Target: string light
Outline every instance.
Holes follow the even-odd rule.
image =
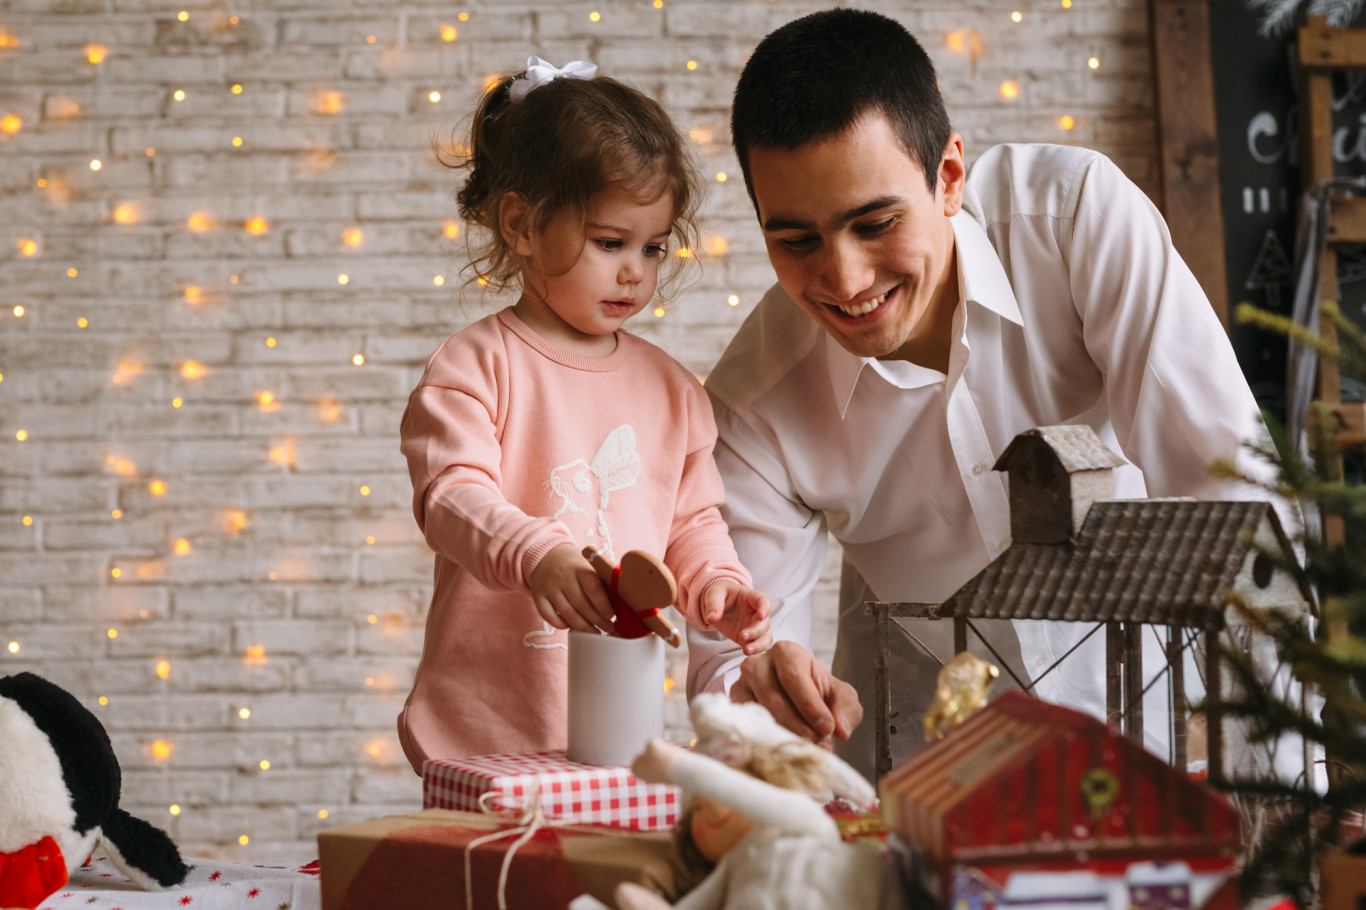
[[[156,496],[164,495],[167,491],[167,484],[161,480],[154,480],[149,484],[148,489],[151,495]]]
[[[718,236],[710,238],[709,246],[710,252],[714,255],[719,256],[725,254],[728,248],[728,243],[726,239]]]
[[[601,14],[597,11],[590,12],[588,17],[590,21],[596,23],[601,20]]]
[[[230,89],[231,93],[236,95],[241,94],[243,90],[243,86],[240,84],[233,84]]]
[[[232,139],[232,145],[235,147],[240,147],[243,143],[243,139],[239,136]]]
[[[243,834],[244,835],[239,836],[238,841],[239,844],[244,846],[248,844],[250,839],[247,835]]]
[[[348,275],[344,273],[338,275],[337,280],[339,284],[344,286],[348,284],[350,279]]]
[[[657,305],[653,311],[653,315],[657,318],[662,318],[665,314],[665,308],[661,305]]]
[[[257,644],[249,646],[246,650],[246,657],[251,660],[258,661],[265,659],[265,650],[262,645]],[[273,581],[276,573],[272,572],[270,575]]]
[[[739,305],[740,299],[737,295],[733,294],[728,296],[727,301],[728,305],[734,307]]]
[[[122,577],[122,572],[121,568],[115,567],[111,569],[111,576],[116,579]]]
[[[1073,117],[1069,115],[1063,115],[1058,118],[1057,123],[1060,128],[1064,130],[1069,130],[1073,129],[1075,125],[1075,121]]]
[[[653,4],[654,8],[658,9],[662,9],[664,5],[664,0],[653,0]]]
[[[91,45],[86,48],[87,58],[91,64],[98,64],[102,62],[105,56],[106,48],[98,45]]]
[[[1016,23],[1020,23],[1023,17],[1020,11],[1016,10],[1011,13],[1011,17],[1012,21]]]
[[[33,525],[33,520],[31,515],[24,515],[22,518],[22,524],[27,527]]]
[[[108,698],[104,696],[100,696],[98,699],[98,704],[101,706],[108,706]]]
[[[686,68],[690,71],[694,71],[698,68],[698,64],[696,60],[688,60],[686,63]]]
[[[17,318],[23,317],[25,313],[25,308],[21,305],[14,306],[12,311],[14,316]]]
[[[445,236],[450,239],[454,239],[458,237],[460,232],[460,228],[458,222],[451,220],[447,220],[444,225],[443,231]]]
[[[148,147],[145,151],[145,155],[150,158],[155,156],[156,152],[154,147]]]
[[[191,545],[189,541],[183,537],[175,541],[173,545],[173,549],[176,554],[181,556],[188,555],[191,551]]]
[[[168,660],[159,660],[155,667],[155,673],[157,677],[163,680],[169,678],[171,671],[171,666]]]
[[[366,39],[367,44],[373,45],[376,41],[376,37],[373,35],[368,35]]]
[[[116,628],[109,628],[106,633],[108,638],[112,640],[117,638],[119,633]]]
[[[367,545],[373,545],[376,541],[375,535],[369,535],[366,539]]]
[[[179,21],[184,22],[188,20],[189,16],[188,12],[183,10],[179,12],[177,17]]]
[[[191,213],[187,221],[187,225],[188,229],[194,232],[201,232],[209,230],[212,226],[212,221],[207,215],[201,212]]]
[[[434,103],[438,103],[441,99],[441,92],[433,90],[429,93],[428,98],[429,102]]]
[[[268,230],[268,222],[262,217],[258,215],[247,220],[244,226],[247,231],[255,236],[259,236]]]
[[[85,317],[80,317],[77,321],[78,327],[83,329],[88,327],[88,319]]]
[[[202,289],[197,286],[191,285],[186,287],[184,294],[187,303],[193,305],[197,305],[201,302],[202,296]]]
[[[12,134],[19,131],[22,126],[22,120],[20,116],[10,114],[0,118],[0,131]]]
[[[17,654],[20,650],[21,647],[19,641],[11,641],[8,643],[7,650],[12,654]]]
[[[343,241],[347,246],[356,247],[362,243],[363,235],[361,228],[357,227],[350,227],[343,233]]]
[[[181,807],[177,804],[173,804],[168,807],[168,812],[173,816],[178,816],[181,812]]]
[[[440,275],[433,276],[433,284],[438,287],[443,286],[445,281],[444,276]]]
[[[245,720],[250,718],[251,714],[250,708],[245,707],[239,708],[238,714],[239,718]]]
[[[718,172],[715,176],[716,181],[719,183],[725,183],[728,179],[728,174],[725,172]]]
[[[16,243],[21,254],[26,257],[31,257],[37,254],[37,242],[32,239],[21,239]]]
[[[152,756],[157,759],[163,760],[169,758],[174,750],[172,743],[163,739],[158,739],[151,744],[150,749]]]
[[[1070,9],[1072,5],[1072,0],[1061,0],[1061,5],[1063,9]]]
[[[236,509],[232,509],[224,513],[222,525],[225,532],[236,534],[246,528],[248,522],[245,512]]]
[[[277,340],[273,337],[269,337],[265,339],[265,345],[269,348],[273,348],[277,346]]]
[[[342,109],[343,103],[343,97],[339,92],[333,91],[324,91],[318,93],[315,97],[315,108],[319,113],[328,114],[333,114],[337,113]]]
[[[456,27],[444,23],[440,28],[442,39],[447,42],[452,42],[456,40],[458,36],[458,31]]]
[[[29,437],[28,431],[24,429],[19,429],[15,435],[16,440],[21,442],[26,441]]]
[[[359,366],[365,364],[365,359],[363,354],[358,353],[353,356],[352,361],[354,365]]]
[[[116,520],[123,518],[123,511],[120,509],[115,509],[111,511],[111,517]]]
[[[376,614],[369,614],[366,621],[370,624],[377,624],[378,618]]]
[[[137,219],[137,210],[135,206],[131,204],[125,203],[117,206],[114,211],[113,216],[113,220],[119,224],[133,224]]]
[[[459,21],[464,22],[469,21],[471,15],[467,12],[461,12],[458,16]]]
[[[185,90],[179,90],[179,89],[174,92],[173,96],[174,100],[178,102],[184,100],[186,96]]]
[[[1087,66],[1093,70],[1098,69],[1100,62],[1098,58],[1093,56],[1087,60]]]
[[[259,766],[261,770],[268,770],[271,766],[269,761],[264,759],[259,762]]]
[[[371,488],[367,485],[363,485],[359,488],[359,492],[361,496],[369,496],[371,492]]]
[[[321,820],[328,818],[328,810],[322,809],[317,811],[317,818]]]
[[[71,267],[67,271],[67,276],[71,278],[77,277],[79,273],[77,268]]]
[[[1019,83],[1012,80],[1008,80],[1001,83],[999,90],[1001,97],[1008,100],[1017,97],[1019,90]]]
[[[188,360],[183,363],[180,371],[183,378],[192,381],[199,379],[206,374],[207,370],[201,363],[192,360]]]
[[[271,448],[269,452],[269,457],[272,462],[285,466],[293,466],[295,461],[295,446],[291,443],[285,443]]]

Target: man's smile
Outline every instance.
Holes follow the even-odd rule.
[[[880,295],[866,300],[861,303],[852,305],[832,305],[846,316],[855,318],[871,313],[883,304],[889,296],[895,292],[895,288],[884,292]]]

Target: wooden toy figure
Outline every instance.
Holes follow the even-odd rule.
[[[614,567],[592,546],[584,548],[583,553],[607,588],[616,616],[614,627],[618,636],[629,639],[643,637],[653,632],[675,649],[681,645],[681,634],[660,611],[673,604],[677,596],[677,584],[671,572],[663,562],[651,554],[640,550],[629,551],[623,555],[620,566]]]

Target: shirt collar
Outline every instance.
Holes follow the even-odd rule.
[[[956,256],[963,297],[967,303],[978,305],[1017,325],[1022,324],[1019,307],[1005,271],[982,225],[965,208],[950,218],[956,241]],[[858,380],[866,366],[897,388],[910,389],[931,385],[944,379],[943,373],[903,361],[884,361],[856,356],[848,352],[827,332],[823,332],[825,349],[832,390],[842,419],[846,413]]]

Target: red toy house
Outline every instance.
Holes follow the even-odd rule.
[[[1067,906],[1079,910],[1235,908],[1234,890],[1227,880],[1240,845],[1239,817],[1233,806],[1215,791],[1192,780],[1089,715],[1012,691],[1003,693],[958,728],[884,777],[881,782],[882,814],[889,828],[922,851],[935,890],[948,910],[997,910]]]

